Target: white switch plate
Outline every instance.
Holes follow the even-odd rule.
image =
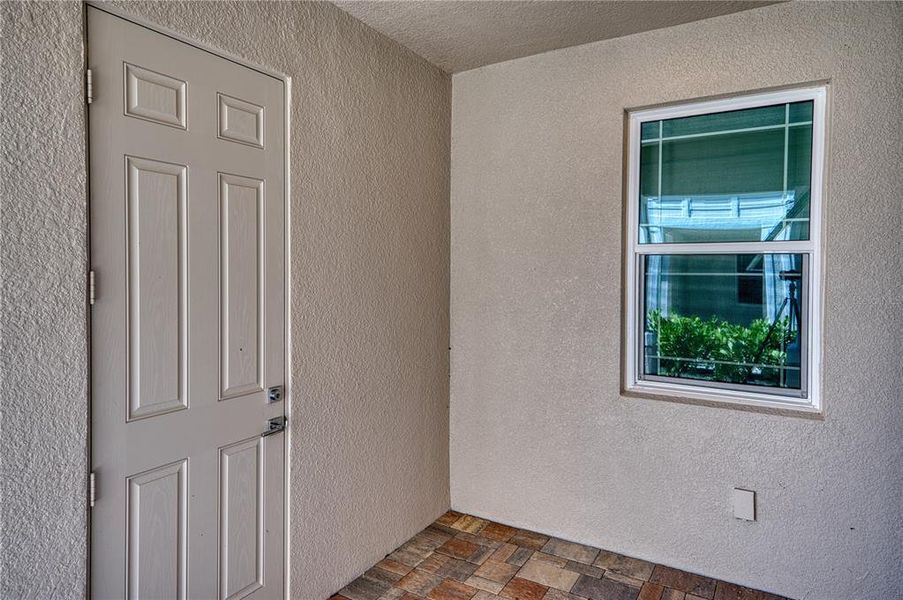
[[[751,521],[756,521],[755,502],[755,491],[737,488],[733,489],[733,510],[735,518]]]

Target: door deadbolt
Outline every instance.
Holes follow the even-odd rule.
[[[283,386],[275,386],[267,389],[267,396],[268,402],[272,403],[277,402],[283,399]]]

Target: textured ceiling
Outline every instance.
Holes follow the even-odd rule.
[[[771,1],[648,1],[492,0],[483,1],[462,0],[335,0],[338,7],[448,72],[458,72],[494,63],[557,49],[685,23],[775,3]]]

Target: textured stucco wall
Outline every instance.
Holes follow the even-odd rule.
[[[448,508],[448,310],[450,77],[327,3],[121,3],[123,10],[292,77],[292,352],[291,595],[304,600],[327,597]],[[82,29],[80,6],[76,3],[23,6],[3,2],[3,388],[3,597],[81,597],[85,586],[84,480],[87,416],[83,270],[86,240],[83,107],[81,103]]]
[[[86,218],[85,118],[82,91],[82,13],[78,3],[35,6],[2,2],[2,70],[0,120],[3,159],[0,177],[0,278],[3,287],[0,302],[0,475],[2,490],[0,501],[0,598],[82,597],[85,591],[87,428],[87,315],[85,298]]]
[[[903,3],[790,3],[498,64],[453,76],[452,154],[452,292],[451,477],[452,507],[744,584],[807,599],[903,598],[903,500],[903,373],[899,353],[903,335],[903,199],[903,67]],[[825,421],[619,397],[620,354],[623,133],[625,108],[824,79],[832,80],[828,190],[826,204]],[[729,492],[734,485],[758,490],[760,521],[749,523],[732,519]]]

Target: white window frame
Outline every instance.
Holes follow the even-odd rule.
[[[689,102],[665,107],[628,111],[628,138],[627,224],[625,254],[625,292],[623,386],[625,393],[646,397],[709,402],[788,410],[794,412],[821,413],[823,290],[823,207],[827,85],[807,87],[704,101]],[[809,100],[813,101],[812,146],[809,240],[717,243],[639,243],[639,183],[641,123]],[[643,302],[640,260],[646,255],[674,253],[687,254],[727,254],[751,253],[797,253],[808,257],[808,279],[801,284],[801,301],[808,309],[806,328],[807,351],[802,365],[805,397],[794,397],[776,392],[756,391],[708,382],[701,386],[692,382],[656,381],[641,378],[641,357],[644,327],[639,303]]]

